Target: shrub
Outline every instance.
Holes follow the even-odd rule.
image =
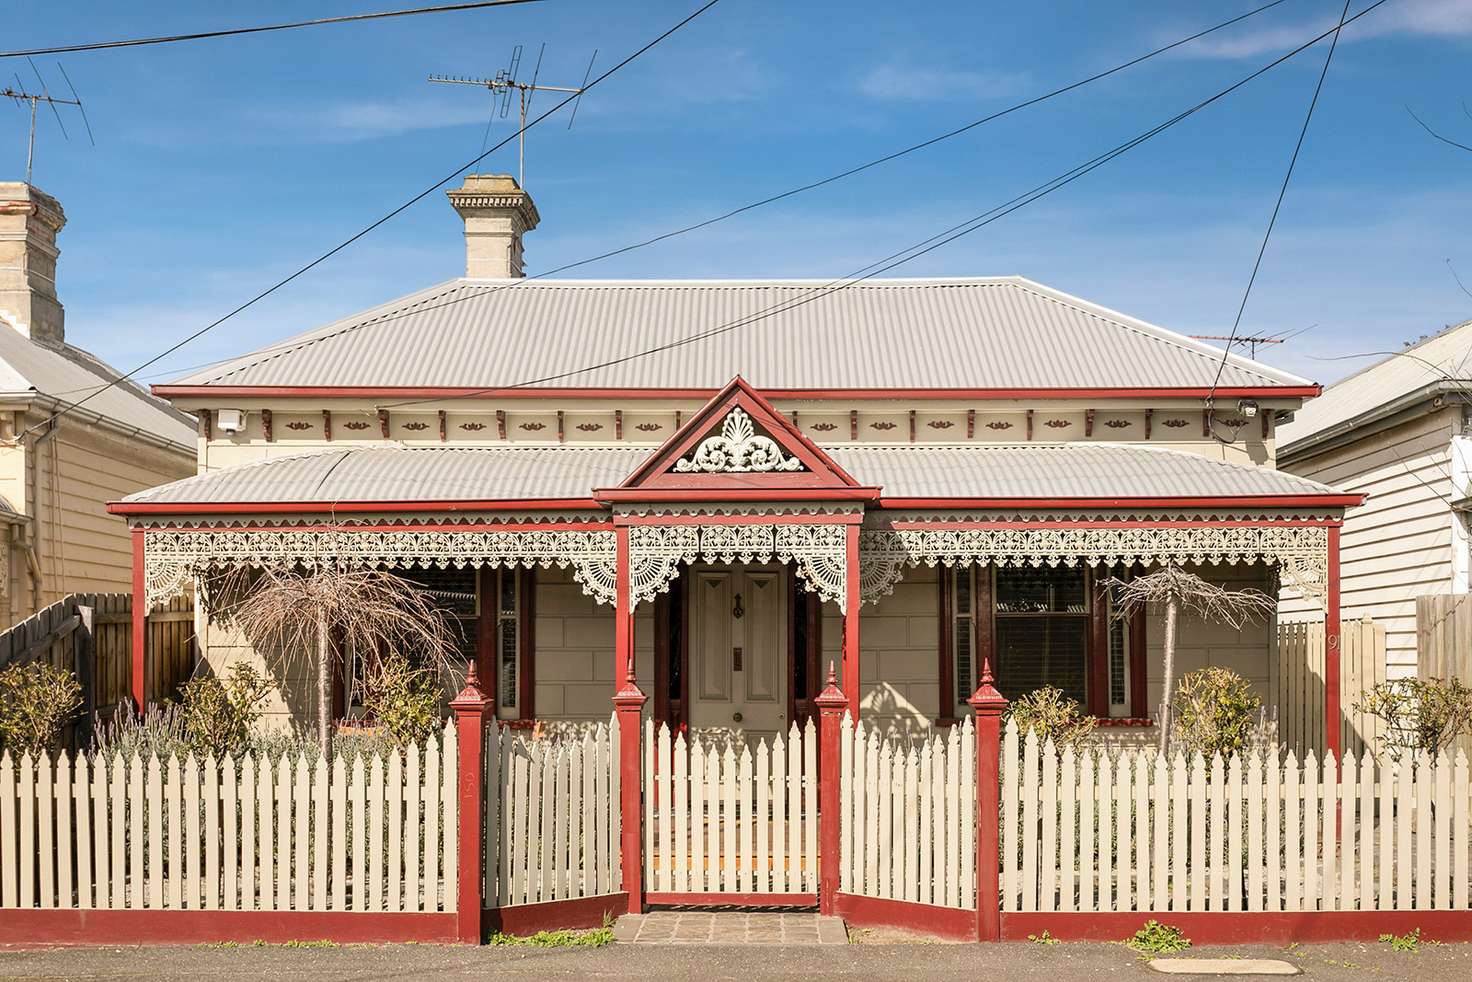
[[[141,718],[130,698],[120,703],[107,723],[98,725],[94,730],[94,756],[100,758],[119,754],[130,758],[136,755],[146,758],[155,756],[162,760],[172,756],[182,757],[190,751],[191,743],[181,707],[173,702],[153,705]]]
[[[1178,683],[1171,707],[1173,739],[1188,752],[1199,753],[1208,758],[1214,755],[1227,756],[1245,751],[1252,745],[1255,726],[1261,709],[1261,701],[1247,680],[1226,668],[1208,667],[1185,675]]]
[[[1356,711],[1376,717],[1386,724],[1379,749],[1393,760],[1399,760],[1403,754],[1421,751],[1435,754],[1461,735],[1472,732],[1472,690],[1456,679],[1402,679],[1378,684],[1354,707]]]
[[[413,666],[403,655],[395,654],[377,660],[364,685],[363,705],[366,714],[386,729],[400,747],[421,744],[438,729],[441,721],[440,710],[441,692],[436,675],[428,669]]]
[[[1079,703],[1053,686],[1044,686],[1012,701],[1007,716],[1015,721],[1024,735],[1029,729],[1036,733],[1043,744],[1050,740],[1060,750],[1066,747],[1081,749],[1097,726],[1095,718],[1085,713]]]
[[[55,748],[62,728],[74,719],[82,707],[82,689],[70,672],[48,664],[32,663],[0,670],[0,747],[16,754],[28,753],[35,755]]]
[[[1146,922],[1144,926],[1125,942],[1127,946],[1138,951],[1156,954],[1167,954],[1181,951],[1190,947],[1191,943],[1177,927],[1165,925],[1153,919]]]
[[[225,680],[212,676],[192,679],[181,687],[181,709],[184,726],[193,749],[217,757],[237,754],[245,750],[253,727],[262,714],[261,705],[272,683],[248,665],[238,663],[232,666]]]

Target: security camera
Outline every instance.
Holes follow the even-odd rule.
[[[239,432],[245,427],[245,411],[230,409],[217,410],[216,419],[216,425],[222,432],[233,435]]]
[[[1249,419],[1256,418],[1259,410],[1259,406],[1255,401],[1248,399],[1241,399],[1238,404],[1238,411],[1244,418]]]

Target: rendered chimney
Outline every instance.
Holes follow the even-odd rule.
[[[537,226],[539,215],[531,198],[510,175],[468,175],[462,187],[447,191],[450,202],[464,220],[466,247],[466,277],[508,279],[523,277],[523,235]]]
[[[23,182],[0,182],[0,320],[32,339],[58,345],[64,341],[64,308],[57,298],[56,273],[59,251],[56,244],[57,234],[66,222],[62,207],[56,199]]]

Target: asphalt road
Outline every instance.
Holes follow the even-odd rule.
[[[459,948],[423,945],[317,947],[114,947],[0,951],[0,979],[196,980],[329,979],[362,982],[437,982],[460,977],[507,979],[641,979],[752,982],[825,979],[898,979],[907,982],[937,982],[950,979],[1055,982],[1100,979],[1164,980],[1169,977],[1150,972],[1139,955],[1119,945],[1071,944],[1048,946],[1017,944],[987,946],[929,943],[873,943],[818,947],[616,945],[598,949]],[[1195,957],[1279,957],[1301,966],[1307,979],[1366,982],[1370,980],[1472,980],[1472,945],[1423,946],[1418,952],[1396,952],[1377,944],[1341,944],[1285,949],[1248,947],[1191,950]]]

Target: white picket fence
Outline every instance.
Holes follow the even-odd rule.
[[[854,727],[846,713],[841,728],[840,777],[841,841],[840,890],[846,893],[956,908],[976,909],[976,745],[972,717],[918,744],[904,737],[884,736],[861,721]]]
[[[509,906],[604,895],[621,889],[619,729],[616,714],[609,722],[568,737],[549,740],[528,740],[508,728],[488,727],[486,734],[486,762],[485,869],[484,895],[488,906]]]
[[[743,744],[739,756],[729,740],[705,736],[671,735],[666,725],[646,721],[644,737],[645,873],[648,891],[685,893],[816,893],[818,886],[818,774],[816,726],[810,719],[802,731],[792,723],[785,742],[779,733],[770,744],[760,739],[755,751]]]
[[[1009,724],[1003,739],[1001,890],[1003,911],[1247,911],[1467,909],[1469,892],[1469,773],[1465,754],[1422,755],[1399,766],[1349,754],[1340,768],[1332,757],[1245,754],[1226,759],[1161,755],[1149,749],[1060,751]]]
[[[272,760],[252,753],[238,760],[186,757],[55,755],[0,757],[0,906],[7,908],[269,910],[386,912],[454,910],[456,893],[456,745],[453,724],[439,737],[403,753],[327,763],[298,754]]]

